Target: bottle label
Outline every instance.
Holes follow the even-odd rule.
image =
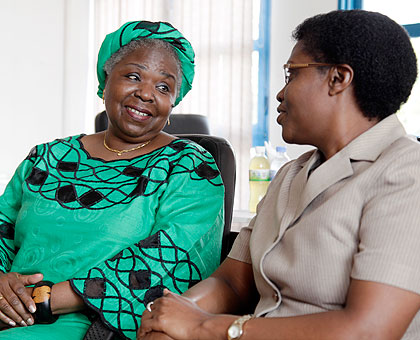
[[[260,169],[256,170],[249,170],[249,181],[270,181],[270,170],[268,169]]]

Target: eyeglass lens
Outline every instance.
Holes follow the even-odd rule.
[[[285,84],[287,85],[289,83],[290,77],[290,71],[288,67],[286,67],[284,68]]]

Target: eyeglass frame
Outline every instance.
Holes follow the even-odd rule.
[[[335,66],[335,64],[327,63],[302,63],[298,64],[288,63],[283,65],[284,74],[285,78],[285,84],[288,85],[290,81],[290,74],[288,70],[291,69],[307,68],[312,67],[334,66]]]

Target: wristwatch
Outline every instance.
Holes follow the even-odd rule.
[[[250,315],[245,315],[240,317],[231,324],[227,331],[227,336],[228,340],[235,340],[240,339],[243,333],[243,325],[254,316]]]

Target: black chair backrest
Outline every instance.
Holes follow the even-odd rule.
[[[170,134],[204,134],[209,135],[210,131],[207,117],[202,115],[196,114],[172,114],[170,117],[170,125],[166,125],[163,130],[164,131]],[[107,116],[106,111],[102,111],[96,115],[95,120],[95,132],[98,132],[106,130],[108,126],[108,120]]]
[[[205,148],[213,157],[220,171],[225,188],[225,224],[223,233],[221,261],[225,259],[230,249],[232,241],[230,238],[230,233],[233,211],[236,176],[236,163],[233,148],[227,140],[221,137],[207,135],[189,134],[176,134],[177,137],[190,139]]]
[[[210,131],[207,117],[203,115],[195,114],[171,114],[170,117],[170,125],[167,124],[164,128],[163,131],[170,134],[204,134],[209,135]]]
[[[100,132],[106,130],[108,126],[108,118],[106,112],[107,111],[103,111],[99,113],[98,113],[95,118],[95,132]]]

